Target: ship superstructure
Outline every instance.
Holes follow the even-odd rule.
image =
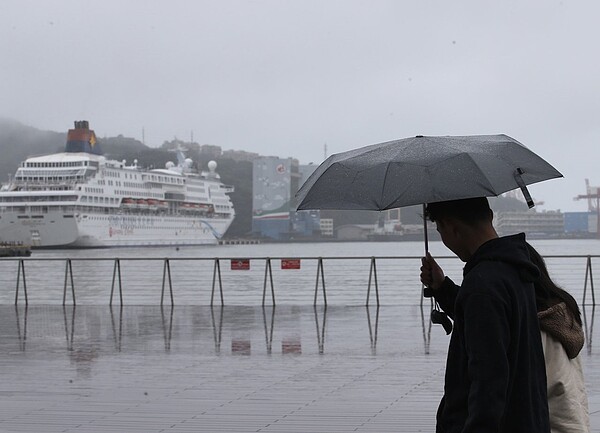
[[[142,169],[136,160],[128,166],[125,161],[110,160],[103,156],[95,135],[86,121],[76,121],[74,129],[69,130],[65,152],[27,158],[17,170],[15,176],[0,189],[0,240],[7,242],[20,242],[35,247],[104,247],[119,246],[216,244],[234,220],[235,212],[228,194],[233,192],[233,187],[224,185],[215,170],[217,165],[215,161],[208,162],[208,170],[199,173],[193,170],[193,161],[178,152],[178,163],[168,162],[164,169]]]

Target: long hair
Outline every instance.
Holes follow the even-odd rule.
[[[541,274],[539,279],[534,282],[537,307],[538,312],[543,311],[561,302],[565,303],[567,308],[579,325],[582,325],[581,314],[577,302],[568,292],[556,285],[552,279],[551,279],[544,260],[538,252],[527,242],[528,250],[532,261],[538,268]]]

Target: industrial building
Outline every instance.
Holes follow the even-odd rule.
[[[261,157],[253,160],[253,205],[252,232],[254,236],[283,241],[293,239],[320,237],[320,218],[319,211],[305,211],[295,212],[295,194],[304,182],[317,167],[313,164],[301,166],[295,158]]]
[[[524,232],[528,238],[556,238],[564,236],[564,214],[559,211],[548,211],[538,212],[534,210],[529,210],[525,211],[510,211],[498,212],[494,219],[494,223],[496,230],[500,236],[510,235],[515,233]]]

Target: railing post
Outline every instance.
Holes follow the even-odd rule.
[[[170,351],[170,347],[172,335],[174,305],[172,303],[170,309],[169,322],[168,333],[166,327],[164,309],[161,303],[161,314],[163,329],[164,339],[165,351],[168,352]]]
[[[322,257],[319,257],[318,260],[316,280],[315,290],[314,297],[314,301],[313,305],[315,305],[316,307],[317,302],[317,298],[319,283],[319,277],[321,277],[322,287],[323,293],[324,305],[327,306],[326,290],[325,285],[323,265],[323,262]]]
[[[26,282],[24,262],[24,260],[19,258],[18,271],[16,286],[15,301],[15,305],[19,304],[18,303],[18,298],[21,272],[22,272],[23,278],[23,284],[25,304],[27,307],[28,303],[28,300]]]
[[[426,318],[423,308],[422,303],[420,308],[421,312],[421,318],[423,335],[424,347],[424,354],[426,355],[430,354],[431,333],[432,323],[429,316]]]
[[[372,328],[370,314],[370,310],[369,306],[366,306],[367,318],[368,325],[369,329],[369,334],[371,345],[371,351],[372,355],[376,355],[377,339],[378,331],[379,309],[379,304],[376,308],[375,324],[374,328],[374,332]]]
[[[67,284],[69,275],[70,275],[71,291],[72,295],[73,305],[76,305],[75,293],[71,259],[66,259],[65,276],[64,283],[63,296],[63,300],[62,305],[65,306],[66,304],[66,298]]]
[[[113,337],[115,345],[115,349],[119,352],[121,352],[122,331],[123,325],[123,305],[120,305],[119,316],[119,325],[118,334],[116,330],[114,316],[112,306],[109,306],[110,314],[113,333]]]
[[[161,300],[160,304],[162,308],[163,304],[165,285],[165,280],[168,273],[168,278],[170,293],[171,305],[174,305],[174,301],[173,294],[171,274],[170,266],[170,262],[168,258],[165,258],[164,262],[163,271],[162,287],[161,296]]]
[[[371,261],[369,277],[366,304],[367,308],[369,306],[370,294],[372,277],[374,277],[375,287],[377,305],[379,308],[380,302],[379,303],[378,281],[377,276],[376,261],[375,257],[371,257]]]
[[[262,308],[263,316],[263,320],[265,332],[266,346],[266,350],[268,355],[272,355],[272,346],[274,326],[275,312],[275,306],[273,303],[273,307],[271,311],[271,315],[270,328],[268,327],[267,322],[266,313],[264,304]]]
[[[271,258],[266,259],[264,280],[263,289],[262,306],[264,307],[265,303],[266,293],[267,281],[267,277],[269,277],[270,281],[272,300],[272,305],[275,306],[275,297],[273,279],[272,273]]]
[[[585,307],[581,309],[582,314],[583,318],[585,341],[586,341],[587,353],[591,355],[592,353],[592,345],[593,329],[595,313],[595,304],[591,310],[591,319],[589,327],[588,326],[587,315]]]
[[[592,300],[592,305],[596,306],[595,297],[595,292],[594,287],[592,267],[591,256],[587,256],[586,270],[583,295],[582,305],[586,305],[587,284],[588,280],[589,275]]]
[[[67,343],[67,350],[72,351],[73,349],[73,339],[74,335],[75,317],[76,307],[77,306],[73,305],[71,316],[71,323],[70,332],[68,327],[66,307],[63,303],[63,313],[66,339]]]
[[[223,325],[224,307],[222,304],[220,307],[220,315],[219,319],[218,330],[215,321],[214,310],[211,304],[211,316],[212,322],[213,332],[215,347],[215,352],[218,356],[220,352],[222,337],[222,329]]]
[[[317,307],[315,304],[313,307],[315,319],[317,335],[318,350],[320,355],[324,354],[325,336],[326,319],[327,313],[327,305],[323,305],[323,318],[322,327],[320,327],[319,322]]]
[[[114,292],[115,280],[118,275],[119,292],[120,298],[120,303],[121,307],[123,305],[122,290],[121,268],[120,267],[120,259],[116,258],[115,257],[115,261],[114,265],[112,282],[109,306],[112,306],[113,294]]]
[[[19,341],[20,349],[21,351],[25,351],[26,346],[27,334],[27,321],[28,308],[27,304],[24,308],[23,332],[21,336],[21,330],[19,312],[19,307],[15,304],[15,312],[17,329]]]
[[[221,273],[220,267],[220,263],[219,258],[215,258],[215,261],[213,271],[213,278],[211,296],[211,300],[210,304],[212,308],[213,305],[215,286],[217,275],[218,277],[219,286],[220,292],[221,304],[223,307],[224,303]]]

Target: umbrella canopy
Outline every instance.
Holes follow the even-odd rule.
[[[521,187],[531,208],[533,204],[525,185],[563,176],[554,167],[511,137],[502,134],[497,135],[457,136],[419,136],[377,144],[333,155],[323,162],[307,180],[296,195],[298,210],[317,209],[383,210],[418,204],[486,196],[494,196]]]

